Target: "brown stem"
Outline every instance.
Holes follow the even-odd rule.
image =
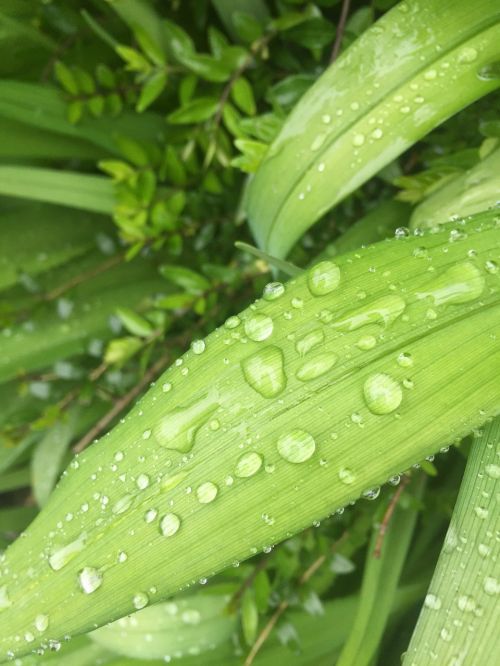
[[[410,481],[410,477],[404,476],[400,483],[400,484],[389,503],[379,528],[379,532],[373,553],[374,558],[379,559],[381,555],[384,539],[390,523],[392,516],[403,491]]]
[[[342,40],[349,11],[350,5],[350,0],[343,0],[340,18],[339,17],[339,22],[337,27],[335,39],[330,59],[330,63],[333,63],[337,58],[339,54]]]
[[[124,254],[118,254],[111,257],[102,263],[85,272],[75,276],[66,283],[59,286],[48,292],[41,297],[43,301],[50,301],[59,298],[62,294],[85,281],[94,277],[108,270],[121,262],[124,258]]]

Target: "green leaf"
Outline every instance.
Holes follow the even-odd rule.
[[[156,70],[146,81],[142,87],[140,95],[136,105],[136,109],[140,114],[155,101],[163,91],[167,82],[167,74],[166,70]]]
[[[134,335],[141,337],[147,337],[151,335],[154,329],[152,325],[146,319],[129,308],[125,307],[120,307],[116,309],[116,313],[128,331]]]
[[[104,177],[75,172],[28,167],[6,166],[0,166],[0,194],[8,196],[46,202],[101,213],[112,213],[115,203],[115,197],[111,181]]]
[[[386,14],[357,40],[318,80],[301,99],[267,153],[249,187],[247,199],[247,212],[254,236],[261,247],[276,256],[284,256],[302,234],[330,208],[349,194],[449,116],[498,87],[500,79],[481,79],[477,72],[499,54],[500,26],[497,3],[491,0],[481,0],[472,4],[467,0],[457,0],[445,15],[440,0],[429,0],[424,4],[404,1]],[[399,57],[410,41],[419,52],[419,57]],[[451,84],[454,95],[442,94]],[[385,47],[380,47],[382,33]]]
[[[243,596],[241,608],[241,618],[243,634],[246,644],[250,646],[254,643],[257,634],[259,614],[257,609],[254,591],[250,588],[245,591]]]
[[[7,602],[1,616],[0,651],[14,650],[14,658],[37,648],[45,637],[37,634],[33,643],[24,639],[24,630],[40,612],[49,615],[51,639],[77,634],[134,611],[134,595],[146,591],[152,602],[161,601],[180,588],[272,545],[358,498],[364,492],[479,426],[500,411],[500,370],[500,277],[486,270],[486,262],[500,257],[500,239],[493,212],[460,225],[464,235],[449,241],[449,227],[428,236],[394,238],[317,265],[282,288],[267,289],[264,297],[193,347],[162,376],[133,410],[103,441],[86,449],[68,470],[35,523],[6,552],[0,568]],[[74,555],[62,568],[53,571],[46,557],[62,548]],[[82,497],[105,493],[109,509],[103,513],[100,502],[91,502],[88,512],[80,512]],[[295,345],[313,332],[322,345],[305,352]],[[264,511],[274,519],[272,534],[261,516]],[[158,512],[150,524],[143,517],[149,508]],[[59,519],[65,526],[64,532],[51,532]],[[75,515],[71,523],[63,520],[68,511]],[[117,560],[121,551],[127,553],[127,562]],[[149,566],[135,567],[138,558]],[[363,344],[369,336],[376,344]]]
[[[254,115],[256,112],[256,106],[252,88],[248,80],[243,77],[240,77],[235,80],[233,85],[231,88],[231,96],[237,106],[245,113],[249,115]]]
[[[235,145],[243,154],[231,160],[231,165],[240,169],[248,173],[255,173],[259,167],[269,148],[267,144],[261,142],[245,139],[235,139]]]
[[[127,64],[127,70],[143,73],[147,73],[151,70],[151,65],[147,59],[137,50],[124,45],[118,45],[115,50],[118,54]]]
[[[78,95],[79,89],[77,81],[74,74],[65,64],[60,61],[56,61],[54,65],[54,72],[57,79],[66,91],[73,95]]]
[[[185,267],[174,265],[168,265],[164,264],[159,269],[162,276],[169,281],[176,285],[181,287],[190,293],[197,295],[201,294],[210,288],[210,283],[204,276],[192,270]]]
[[[433,577],[404,661],[404,666],[410,666],[415,663],[427,663],[428,655],[435,654],[435,663],[444,664],[452,663],[458,654],[463,662],[492,666],[496,664],[500,648],[500,641],[497,629],[500,618],[498,600],[500,589],[498,564],[496,560],[498,548],[494,535],[498,524],[498,494],[500,487],[499,445],[500,441],[500,420],[498,418],[476,433],[457,501]]]
[[[191,101],[168,115],[167,119],[170,124],[189,124],[202,122],[212,117],[216,112],[220,103],[216,98],[208,97],[200,97]]]
[[[121,366],[141,349],[143,345],[142,341],[135,337],[130,336],[113,339],[108,345],[104,355],[104,359],[107,364]]]

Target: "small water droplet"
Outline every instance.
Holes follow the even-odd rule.
[[[327,137],[328,136],[324,133],[319,133],[312,142],[310,147],[311,151],[316,151],[320,149],[324,143]]]
[[[63,547],[57,548],[49,555],[48,562],[51,568],[55,571],[57,571],[64,567],[69,561],[83,550],[87,539],[87,534],[84,532],[78,536],[78,538]]]
[[[334,263],[330,261],[322,261],[311,268],[308,273],[307,283],[310,291],[314,296],[323,296],[329,294],[337,288],[340,282],[340,268]]]
[[[499,266],[498,265],[495,261],[491,260],[487,260],[485,263],[485,269],[488,273],[493,274],[498,274],[499,270]]]
[[[495,578],[490,576],[486,576],[483,583],[483,588],[486,594],[492,596],[500,594],[500,585],[499,581]]]
[[[0,586],[0,612],[8,608],[12,605],[12,603],[9,596],[8,590],[6,585],[2,585],[4,586]]]
[[[205,350],[206,348],[206,344],[204,340],[200,339],[197,339],[191,342],[191,349],[194,354],[198,355],[202,354]]]
[[[242,478],[247,478],[256,474],[262,466],[263,460],[261,455],[256,452],[250,452],[242,455],[237,461],[234,472],[235,476]]]
[[[432,610],[438,610],[442,607],[442,603],[440,598],[432,593],[428,593],[425,598],[424,603],[424,605],[428,608]]]
[[[341,468],[338,473],[339,480],[343,483],[347,485],[350,485],[355,482],[356,478],[355,474],[348,468]]]
[[[329,124],[331,121],[331,115],[327,114],[323,114],[321,118],[323,123],[325,124]]]
[[[129,509],[131,505],[133,500],[133,495],[127,494],[122,497],[116,501],[112,508],[112,512],[116,515],[118,515],[125,512]]]
[[[217,485],[209,481],[208,481],[201,484],[196,490],[196,495],[199,502],[203,504],[207,504],[211,502],[216,498],[218,493],[218,489]]]
[[[434,69],[429,69],[431,70],[427,70],[424,74],[424,79],[428,81],[430,81],[434,80],[437,76],[437,71]]]
[[[158,514],[157,510],[153,508],[149,508],[145,513],[144,516],[144,521],[149,524],[155,520]]]
[[[302,463],[309,459],[314,454],[316,446],[315,441],[311,434],[303,430],[295,429],[290,432],[280,436],[277,443],[277,449],[282,458],[292,463]]]
[[[371,412],[377,415],[389,414],[398,408],[401,403],[403,395],[401,387],[399,383],[387,374],[381,373],[376,373],[367,378],[364,384],[363,389],[365,400],[368,407]]]
[[[102,574],[94,567],[85,567],[78,573],[78,579],[80,586],[82,590],[85,594],[90,594],[97,590],[102,584],[103,580]]]
[[[466,595],[461,595],[457,600],[457,605],[460,610],[464,612],[473,612],[476,607],[476,603],[474,599],[470,596]]]
[[[486,474],[491,478],[495,480],[496,480],[500,479],[500,466],[496,464],[487,464],[485,467]]]
[[[165,382],[162,386],[162,391],[165,393],[170,392],[172,388],[172,384],[169,382]]]
[[[270,337],[273,331],[273,322],[270,317],[262,314],[256,314],[246,320],[244,326],[246,335],[252,340],[259,342],[265,340]]]
[[[473,62],[478,58],[478,53],[476,49],[472,47],[464,47],[460,52],[457,59],[459,64],[468,64]]]
[[[277,299],[281,297],[285,292],[285,286],[280,282],[272,282],[267,284],[264,288],[263,293],[263,298],[268,301],[272,301]]]
[[[399,366],[404,367],[412,367],[414,363],[414,361],[412,355],[408,352],[401,352],[397,357],[397,362]]]
[[[323,329],[318,328],[308,333],[301,338],[297,341],[295,346],[298,353],[302,356],[308,353],[312,349],[316,346],[322,344],[324,340],[324,334]]]
[[[49,625],[49,616],[45,614],[40,614],[36,616],[34,623],[35,627],[40,633],[45,632]]]
[[[375,500],[379,497],[380,493],[380,487],[374,487],[376,488],[371,488],[366,490],[362,492],[362,497],[367,500],[371,501]]]
[[[179,407],[169,412],[161,418],[157,425],[153,429],[153,434],[157,442],[162,446],[185,453],[191,450],[197,430],[204,424],[207,419],[219,406],[217,401],[215,392],[211,392],[206,396],[185,407]]]
[[[373,139],[378,140],[382,138],[383,134],[383,130],[380,128],[375,128],[371,133],[370,135]]]
[[[355,133],[352,140],[352,144],[357,147],[359,147],[363,145],[365,141],[365,135],[361,133]]]
[[[124,453],[121,451],[117,451],[114,456],[114,460],[117,462],[121,462],[124,458]]]
[[[241,363],[242,370],[246,380],[251,387],[261,395],[266,398],[271,398],[280,394],[284,389],[286,385],[286,376],[284,370],[284,364],[283,353],[281,349],[272,345],[266,347],[245,359]]]
[[[231,330],[236,328],[240,325],[241,321],[239,317],[237,316],[231,316],[226,320],[225,324],[224,324],[226,328]]]
[[[147,606],[149,602],[149,598],[147,594],[143,592],[138,592],[140,593],[135,594],[133,598],[133,605],[135,609],[139,610],[146,607]]]
[[[355,343],[358,348],[364,351],[370,350],[375,347],[376,343],[376,337],[369,335],[367,335],[362,337]]]
[[[489,513],[487,509],[479,506],[474,508],[474,513],[475,511],[476,516],[482,520],[484,520],[488,517]]]
[[[146,474],[142,473],[137,477],[136,482],[137,487],[141,490],[145,489],[149,486],[150,480],[149,476]]]
[[[180,517],[173,513],[168,513],[161,519],[160,524],[160,530],[163,536],[170,537],[177,533],[180,527],[181,523]]]

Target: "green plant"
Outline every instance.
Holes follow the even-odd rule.
[[[499,11],[494,1],[456,2],[445,17],[437,0],[305,3],[300,0],[163,3],[147,0],[29,2],[16,0],[0,12],[0,55],[18,39],[19,60],[0,60],[0,126],[9,136],[0,150],[0,400],[0,550],[0,659],[17,658],[20,664],[158,664],[177,659],[186,664],[393,664],[407,649],[404,664],[497,662],[500,647],[495,632],[499,575],[494,540],[494,504],[498,482],[500,287],[500,218],[497,210]],[[460,493],[441,549],[459,487]]]

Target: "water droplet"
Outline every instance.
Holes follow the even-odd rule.
[[[157,510],[153,508],[151,508],[146,511],[144,515],[144,521],[149,524],[155,520],[158,514]]]
[[[474,508],[474,513],[475,511],[476,516],[482,520],[485,520],[488,516],[489,512],[486,508],[480,507],[479,506]]]
[[[140,593],[135,594],[133,598],[133,605],[135,609],[139,610],[147,606],[149,602],[149,598],[147,594],[143,592],[138,592]]]
[[[496,464],[489,464],[485,466],[485,468],[486,474],[491,478],[496,480],[500,479],[500,466]]]
[[[165,393],[170,392],[172,388],[172,384],[169,382],[165,382],[162,386],[162,391]]]
[[[300,366],[296,372],[296,377],[301,381],[310,381],[328,372],[336,363],[338,359],[337,354],[325,352],[326,353],[321,353],[310,359]]]
[[[355,482],[356,478],[355,474],[349,469],[347,468],[341,468],[338,473],[339,480],[343,483],[347,485],[350,485]]]
[[[24,635],[26,642],[30,643],[34,641],[35,639],[35,637],[33,633],[31,632],[26,632]]]
[[[277,299],[281,297],[285,292],[285,286],[280,282],[272,282],[267,284],[264,288],[263,293],[263,298],[268,301],[272,301]]]
[[[320,173],[324,172],[325,168],[325,164],[326,163],[323,162],[319,163],[317,169]]]
[[[393,486],[395,486],[399,485],[401,478],[402,477],[398,474],[392,476],[388,479],[388,483]]]
[[[468,64],[473,62],[478,58],[478,53],[476,49],[472,47],[464,47],[460,52],[457,59],[460,64]]]
[[[304,303],[303,299],[298,297],[295,297],[291,299],[291,304],[294,309],[300,309],[303,307]]]
[[[399,383],[387,374],[381,373],[376,373],[367,378],[364,384],[363,389],[365,400],[368,407],[371,412],[377,415],[389,414],[398,408],[401,403],[403,395],[401,387]]]
[[[443,627],[440,632],[440,636],[443,641],[447,642],[451,641],[452,636],[453,636],[452,632],[447,629]]]
[[[414,363],[414,361],[412,355],[408,352],[401,352],[397,357],[397,362],[399,366],[404,367],[412,367]]]
[[[424,605],[428,608],[432,610],[438,610],[442,607],[442,603],[440,598],[432,593],[428,593],[425,598],[424,603]]]
[[[114,460],[117,462],[121,462],[124,458],[124,455],[122,451],[117,451],[114,456]]]
[[[496,578],[490,576],[486,576],[483,583],[483,588],[486,594],[492,596],[500,594],[500,584]]]
[[[276,396],[282,392],[286,385],[286,376],[284,370],[284,364],[283,353],[281,349],[275,346],[268,346],[243,360],[241,365],[244,376],[249,385],[262,396],[266,398],[271,398]]]
[[[469,262],[464,262],[451,267],[431,283],[425,291],[420,291],[416,293],[417,298],[421,299],[431,297],[436,306],[447,304],[459,304],[469,302],[478,298],[482,293],[484,289],[485,283],[484,277],[476,266]]]
[[[257,342],[262,341],[270,337],[273,331],[273,322],[270,317],[262,314],[256,314],[246,320],[244,326],[246,335],[252,340]]]
[[[499,267],[497,263],[495,261],[491,260],[487,260],[485,263],[485,269],[488,273],[493,274],[497,274],[499,271]]]
[[[125,512],[129,509],[131,505],[133,500],[133,495],[127,494],[122,497],[116,501],[112,508],[112,512],[116,515],[118,515]]]
[[[329,124],[331,121],[331,115],[327,114],[323,114],[321,118],[323,123],[325,124]]]
[[[196,339],[198,340],[194,340],[191,344],[191,349],[194,354],[198,355],[202,354],[205,350],[206,349],[206,345],[205,341],[201,339]]]
[[[56,549],[49,555],[48,562],[52,570],[57,571],[64,567],[69,561],[83,550],[87,539],[87,534],[83,532],[72,542],[62,547]]]
[[[401,239],[409,237],[410,233],[410,230],[406,227],[398,227],[395,231],[393,236],[397,239]]]
[[[318,328],[308,333],[298,340],[296,344],[296,350],[300,355],[304,355],[308,353],[311,349],[320,344],[324,341],[324,334],[323,330]]]
[[[328,261],[322,261],[311,268],[308,273],[307,283],[310,291],[314,296],[321,296],[329,294],[337,288],[340,282],[340,269],[335,263]]]
[[[40,633],[45,632],[49,625],[49,619],[48,615],[42,614],[40,614],[36,616],[34,623],[35,627]]]
[[[482,543],[478,545],[478,551],[481,556],[485,558],[489,556],[491,552],[491,548],[487,545]]]
[[[207,504],[211,502],[216,498],[218,493],[218,489],[217,485],[209,481],[208,481],[201,484],[196,490],[196,495],[199,502],[203,504]]]
[[[321,133],[316,136],[311,145],[310,148],[313,152],[319,150],[324,143],[327,137],[326,133]]]
[[[428,81],[434,80],[437,76],[437,71],[434,69],[429,69],[431,70],[427,70],[424,74],[424,79]]]
[[[180,527],[181,523],[180,517],[173,513],[168,513],[161,519],[160,524],[160,530],[163,536],[170,537],[177,533]]]
[[[225,324],[224,324],[226,328],[231,330],[236,328],[240,325],[241,321],[239,317],[237,316],[231,316],[226,320]]]
[[[193,403],[186,407],[179,407],[169,412],[163,417],[153,429],[153,434],[156,440],[161,446],[181,452],[186,453],[192,448],[197,430],[204,424],[207,419],[219,406],[217,401],[215,392],[210,392],[207,396]]]
[[[124,563],[126,560],[127,562],[128,557],[127,553],[123,551],[120,551],[117,558],[119,563]]]
[[[371,501],[375,500],[379,497],[380,493],[380,487],[374,487],[376,488],[371,488],[366,490],[362,492],[362,497],[367,500]]]
[[[362,337],[355,343],[358,348],[365,351],[372,349],[376,344],[376,337],[369,335],[367,335]]]
[[[314,438],[308,432],[297,429],[279,437],[277,444],[278,451],[282,458],[292,463],[301,463],[306,461],[314,454],[316,446]]]
[[[333,323],[334,328],[344,332],[356,330],[363,326],[374,323],[378,323],[387,326],[391,324],[402,314],[406,307],[406,302],[400,297],[394,294],[392,294],[376,300],[372,303],[356,309],[353,313],[348,315],[339,321]]]
[[[8,608],[12,605],[12,603],[9,596],[7,587],[7,585],[0,586],[0,612]]]
[[[357,147],[359,147],[363,145],[365,141],[365,135],[361,133],[355,133],[352,140],[352,144]]]
[[[92,567],[85,567],[78,573],[78,579],[80,586],[82,590],[85,594],[90,594],[97,590],[102,584],[103,579],[102,575],[96,568]]]
[[[371,133],[370,135],[373,139],[378,140],[382,138],[383,134],[383,130],[380,128],[375,128]]]
[[[255,452],[252,452],[241,455],[237,462],[234,473],[238,478],[247,478],[256,474],[262,466],[263,460],[261,455]]]
[[[137,477],[136,482],[137,487],[141,490],[145,489],[149,486],[150,480],[149,476],[146,474],[142,473]]]
[[[457,603],[459,609],[464,612],[472,612],[476,609],[476,604],[475,600],[471,597],[467,595],[463,595],[458,598]]]

